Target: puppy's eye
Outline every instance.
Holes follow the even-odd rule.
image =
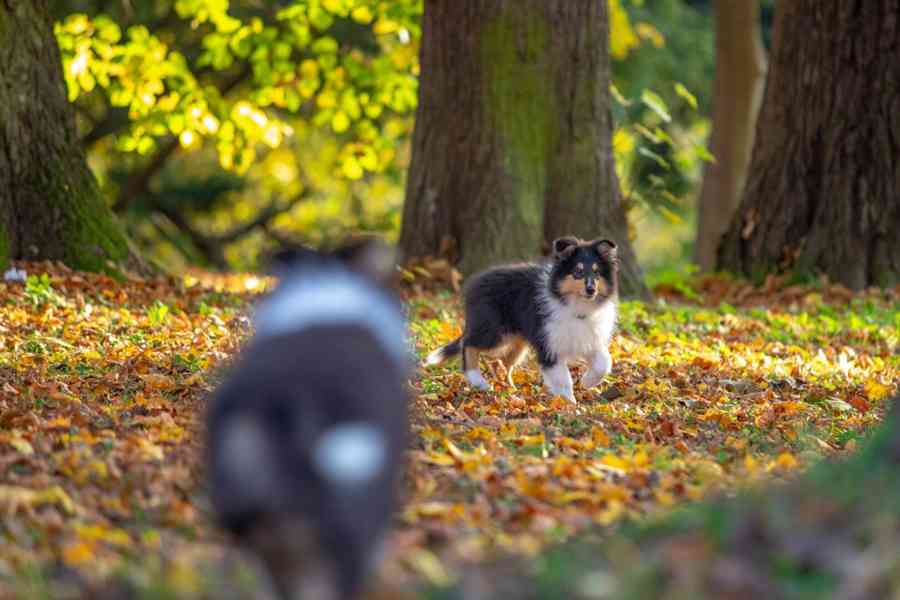
[[[582,278],[584,275],[584,269],[579,267],[575,269],[574,274],[574,278],[578,279]]]

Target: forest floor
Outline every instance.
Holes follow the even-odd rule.
[[[800,286],[772,277],[761,287],[720,277],[705,277],[658,288],[655,303],[622,302],[612,375],[597,390],[576,390],[577,407],[543,393],[532,361],[516,374],[516,388],[507,386],[499,363],[484,362],[492,392],[470,391],[457,365],[418,371],[414,380],[413,435],[404,493],[382,573],[385,583],[408,591],[421,584],[458,592],[470,573],[502,556],[543,557],[536,568],[545,584],[565,572],[550,563],[576,564],[557,544],[586,532],[605,540],[621,522],[646,523],[699,500],[794,477],[822,458],[853,454],[884,417],[887,400],[900,381],[900,289],[859,293],[822,282]],[[31,275],[27,282],[0,284],[0,598],[235,598],[264,597],[250,564],[228,546],[212,525],[203,479],[203,418],[205,402],[220,373],[250,333],[249,308],[271,282],[253,275],[219,276],[197,272],[175,279],[117,281],[48,264],[20,264]],[[412,337],[419,357],[458,334],[461,315],[455,275],[439,262],[404,273],[403,295],[409,309]],[[670,551],[683,558],[699,556],[712,546],[687,541]],[[594,597],[608,597],[605,576],[593,574]]]

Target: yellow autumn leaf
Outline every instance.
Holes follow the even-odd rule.
[[[606,526],[611,524],[621,518],[625,513],[625,506],[621,501],[615,500],[609,500],[605,509],[597,513],[594,517],[594,521],[601,525]]]
[[[90,561],[94,560],[94,549],[92,544],[84,541],[80,541],[67,545],[63,550],[62,558],[64,563],[71,566],[79,566]]]
[[[622,471],[626,471],[630,468],[626,461],[619,457],[611,454],[607,454],[599,461],[604,465],[618,469]]]
[[[368,6],[362,5],[364,6],[359,6],[353,9],[351,13],[351,17],[357,22],[363,24],[368,24],[373,20],[374,16]]]
[[[352,156],[348,156],[341,162],[341,170],[344,176],[351,180],[357,180],[363,177],[364,171],[358,160]]]
[[[75,505],[67,493],[59,486],[52,486],[43,490],[35,490],[18,486],[0,485],[0,509],[11,515],[23,510],[29,512],[40,506],[47,505],[55,505],[65,513],[70,515],[75,513]]]
[[[874,380],[868,380],[864,383],[864,387],[867,397],[872,401],[879,401],[887,397],[890,392],[890,388]]]
[[[16,435],[7,441],[12,447],[20,453],[26,455],[30,455],[34,454],[34,450],[31,444],[25,439]]]
[[[786,470],[790,470],[795,469],[798,465],[798,461],[791,453],[783,452],[777,458],[770,466],[771,469],[777,467]]]
[[[610,441],[609,437],[604,430],[599,427],[593,426],[591,431],[591,435],[593,443],[597,447],[610,447]]]

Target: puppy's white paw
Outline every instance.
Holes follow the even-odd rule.
[[[550,396],[554,397],[559,396],[574,404],[578,403],[574,394],[574,389],[554,389],[548,386],[546,389]]]
[[[576,403],[571,375],[565,362],[560,362],[553,366],[542,370],[543,378],[545,386],[551,395],[556,396],[561,396],[571,402]]]
[[[475,369],[471,369],[465,372],[465,376],[472,387],[484,391],[488,391],[492,388],[484,378],[480,371]]]
[[[580,380],[580,384],[582,388],[587,389],[595,387],[600,384],[606,374],[600,373],[592,369],[586,373]]]

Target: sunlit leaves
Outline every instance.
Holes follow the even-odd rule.
[[[632,26],[630,19],[627,12],[622,6],[621,0],[608,0],[609,10],[610,34],[610,53],[613,59],[621,60],[628,56],[629,51],[640,45],[640,39]]]
[[[676,83],[674,88],[678,96],[685,100],[695,111],[698,107],[698,103],[696,97],[681,83]]]
[[[123,36],[117,25],[103,15],[93,19],[76,14],[57,26],[71,100],[101,88],[113,106],[128,107],[132,127],[116,141],[119,151],[147,154],[157,149],[157,140],[164,135],[175,135],[186,150],[200,147],[205,139],[213,140],[223,167],[243,172],[259,157],[259,146],[277,147],[283,143],[291,128],[269,108],[296,113],[356,144],[374,144],[378,161],[357,161],[339,171],[359,175],[388,168],[396,153],[377,152],[380,146],[400,142],[392,134],[382,135],[381,128],[393,114],[409,114],[416,104],[417,46],[421,2],[416,0],[388,3],[365,0],[309,0],[288,5],[267,23],[255,16],[244,22],[229,15],[229,0],[180,0],[174,5],[178,16],[189,21],[191,27],[202,32],[202,51],[193,65],[140,25],[131,27]],[[249,67],[253,84],[225,98],[196,75],[204,69],[228,72]],[[376,51],[342,43],[330,33],[332,25],[345,21],[369,27]],[[263,114],[269,125],[261,126],[258,119],[234,118],[236,106],[249,106],[253,115]]]
[[[671,116],[664,100],[656,93],[646,88],[641,95],[641,102],[655,113],[661,119],[667,123],[671,121]]]

